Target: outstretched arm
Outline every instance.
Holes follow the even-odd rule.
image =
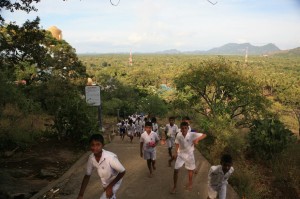
[[[83,197],[84,193],[89,181],[90,177],[90,175],[85,175],[82,181],[82,182],[79,194],[78,195],[77,199],[83,199]]]
[[[195,139],[194,142],[195,145],[198,144],[199,141],[204,139],[204,137],[205,139],[207,135],[206,134],[202,134],[202,135]]]

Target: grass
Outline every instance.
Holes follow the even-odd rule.
[[[260,181],[259,168],[254,165],[248,164],[245,162],[236,162],[238,163],[234,163],[234,165],[235,171],[233,175],[229,180],[229,182],[233,187],[239,195],[241,198],[248,199],[259,199],[263,198],[263,194],[261,193],[265,193],[269,191],[266,185],[261,182]]]
[[[215,139],[210,136],[203,140],[197,147],[211,164],[219,164],[220,155],[225,152],[231,154],[234,160],[233,164],[235,171],[233,175],[229,180],[230,183],[242,199],[259,199],[270,198],[274,199],[291,198],[299,198],[300,194],[300,143],[294,143],[281,154],[276,155],[273,159],[268,161],[260,159],[256,159],[248,153],[247,146],[246,137],[248,133],[248,129],[244,129],[240,132],[228,133],[230,131],[230,127],[226,127],[218,123],[222,128],[214,133]]]
[[[48,115],[36,114],[29,114],[25,115],[15,106],[8,104],[4,109],[1,116],[0,121],[0,150],[10,150],[18,146],[24,148],[34,143],[37,138],[42,136],[43,132],[46,130],[45,123],[47,123],[49,119]]]
[[[281,194],[281,198],[296,198],[300,196],[300,143],[296,143],[288,148],[285,152],[272,161],[270,164],[274,178],[272,185],[276,190],[276,194],[278,198],[279,198]]]

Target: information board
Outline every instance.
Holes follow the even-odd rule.
[[[98,86],[86,86],[85,89],[86,102],[91,106],[100,106],[101,102],[100,97],[100,87]]]

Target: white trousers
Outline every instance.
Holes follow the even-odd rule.
[[[166,140],[167,142],[167,144],[168,148],[172,148],[173,147],[175,142],[175,138],[171,137]]]
[[[106,196],[106,192],[104,191],[101,196],[100,199],[116,199],[116,193],[118,189],[119,189],[122,182],[122,179],[120,180],[114,185],[112,189],[113,195],[111,198],[107,198]]]
[[[218,199],[226,199],[227,185],[225,182],[224,184],[223,184],[219,186],[212,186],[208,185],[208,195],[210,199],[217,199],[217,195],[218,197]]]

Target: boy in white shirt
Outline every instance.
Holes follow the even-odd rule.
[[[150,177],[154,176],[153,175],[152,171],[156,169],[155,165],[156,155],[156,148],[155,148],[159,141],[159,139],[158,135],[154,132],[152,130],[152,123],[150,122],[146,122],[145,125],[145,132],[141,135],[140,142],[140,156],[147,160],[147,165],[150,173],[149,176]]]
[[[83,199],[84,193],[89,181],[93,168],[96,169],[100,178],[105,192],[101,195],[100,199],[116,199],[116,195],[115,195],[121,184],[123,176],[125,175],[125,169],[119,161],[117,157],[114,153],[107,151],[103,149],[104,144],[104,140],[102,134],[95,134],[91,136],[89,143],[92,153],[89,157],[87,165],[87,170],[82,182],[80,190],[77,199]]]
[[[129,120],[129,124],[127,126],[127,135],[130,139],[131,144],[133,139],[135,132],[136,134],[136,130],[135,125],[134,125],[132,120]]]
[[[217,195],[219,199],[226,199],[226,195],[228,180],[230,176],[234,171],[233,167],[232,166],[232,158],[230,155],[226,154],[221,157],[221,165],[213,166],[210,168],[208,176],[208,199],[217,199]]]
[[[172,194],[176,193],[176,189],[178,176],[179,169],[185,164],[185,168],[188,170],[188,174],[189,180],[187,186],[186,184],[186,189],[190,191],[192,188],[192,182],[193,172],[196,167],[195,163],[194,152],[194,144],[198,144],[198,142],[206,137],[206,134],[198,133],[191,133],[189,130],[189,126],[187,122],[182,122],[180,126],[181,131],[177,134],[175,141],[176,149],[176,153],[173,155],[176,160],[174,168],[174,174],[173,178],[174,182],[174,185],[170,193]]]
[[[122,124],[122,123],[119,119],[117,124],[116,124],[118,131],[119,135],[121,135],[120,128],[120,127]]]
[[[187,131],[193,132],[197,132],[194,130],[192,130],[190,124],[191,124],[191,120],[189,116],[185,116],[182,118],[182,122],[187,122],[189,126],[189,130]]]
[[[122,121],[120,127],[120,133],[121,139],[123,142],[126,133],[127,125],[123,122],[125,121]]]
[[[166,125],[165,130],[166,142],[167,142],[169,157],[170,155],[169,165],[171,168],[171,162],[174,160],[172,154],[172,149],[174,145],[175,141],[175,138],[178,131],[178,128],[176,124],[175,123],[175,117],[169,117],[169,124]]]
[[[151,120],[152,124],[152,132],[153,130],[156,134],[157,132],[158,137],[160,137],[159,132],[159,127],[157,123],[157,120],[154,116]]]
[[[143,121],[139,118],[141,117],[138,117],[135,123],[137,137],[140,137],[142,132],[143,132]]]

